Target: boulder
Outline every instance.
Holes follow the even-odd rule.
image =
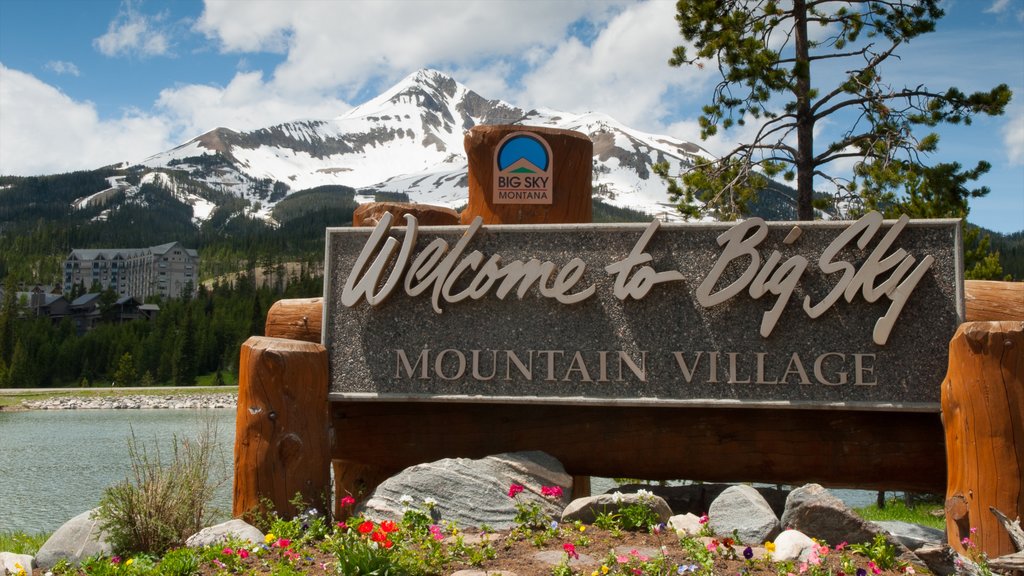
[[[543,452],[520,452],[501,454],[478,459],[452,458],[410,467],[380,484],[358,510],[373,519],[400,519],[404,512],[403,496],[411,497],[413,502],[422,502],[429,497],[437,501],[434,511],[444,521],[455,521],[459,527],[478,527],[485,525],[498,530],[515,527],[516,503],[538,503],[542,513],[557,519],[571,498],[572,480],[558,460]],[[542,496],[541,491],[544,486],[562,488],[561,497]],[[514,498],[508,497],[511,484],[522,485],[525,489]]]
[[[0,576],[10,575],[31,574],[34,566],[34,560],[31,555],[6,552],[0,552]]]
[[[810,537],[797,530],[787,529],[779,534],[774,541],[775,549],[772,555],[772,559],[777,562],[798,561],[805,561],[815,543]]]
[[[707,512],[712,502],[724,491],[733,485],[729,484],[712,483],[699,483],[693,484],[664,486],[656,484],[626,484],[609,491],[633,492],[641,488],[649,490],[665,500],[675,514],[693,513],[699,516]],[[765,486],[754,487],[768,503],[777,517],[782,516],[788,491],[773,487]]]
[[[964,559],[946,543],[940,544],[927,544],[914,551],[914,555],[936,576],[949,576],[958,572],[957,567],[957,561]]]
[[[672,516],[668,521],[668,525],[680,536],[695,536],[699,534],[703,526],[700,522],[700,518],[692,513],[688,513]]]
[[[833,545],[843,542],[856,543],[870,542],[882,529],[870,522],[864,520],[849,508],[838,498],[818,484],[808,484],[795,489],[789,494],[781,521],[783,528],[798,530],[812,537]]]
[[[240,519],[233,519],[226,522],[205,528],[189,537],[186,541],[186,546],[190,548],[199,548],[221,543],[230,539],[245,540],[254,544],[262,543],[265,535],[258,529]]]
[[[723,491],[711,504],[708,511],[709,523],[712,532],[719,535],[730,535],[734,533],[741,542],[748,544],[758,544],[773,539],[780,531],[779,520],[768,503],[757,490],[750,486],[741,484],[732,486]]]
[[[112,554],[112,547],[108,541],[106,533],[101,531],[98,520],[93,519],[92,515],[98,510],[91,510],[82,513],[68,521],[55,531],[39,550],[35,557],[37,566],[44,570],[48,570],[61,560],[66,560],[76,566],[82,559],[99,554]]]
[[[592,524],[601,513],[617,513],[620,508],[637,504],[644,504],[650,506],[657,516],[659,523],[666,523],[672,517],[672,511],[663,499],[650,493],[641,493],[623,494],[618,492],[611,494],[603,494],[595,496],[579,498],[573,501],[562,511],[561,518],[563,522],[569,522],[580,521],[586,524]]]
[[[944,544],[946,540],[945,532],[937,529],[907,522],[897,521],[877,521],[873,523],[890,535],[890,539],[894,539],[911,551],[915,551],[923,546],[930,544]]]

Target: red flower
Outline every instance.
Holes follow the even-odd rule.
[[[567,555],[572,558],[579,559],[579,555],[576,550],[574,545],[571,543],[564,543],[563,548]]]
[[[243,560],[248,558],[249,557],[249,553],[247,549],[242,548],[238,550],[238,556]]]
[[[222,550],[222,554],[225,555],[229,556],[233,554],[234,552],[230,547],[226,547]]]
[[[563,489],[559,486],[542,486],[541,492],[543,496],[557,499],[563,497]]]
[[[388,538],[385,532],[379,531],[374,531],[371,535],[371,540],[381,543],[385,542]]]
[[[380,525],[381,529],[386,533],[390,533],[398,531],[399,529],[395,522],[388,520],[383,520]]]
[[[508,497],[513,498],[524,490],[524,486],[514,483],[509,486]]]
[[[286,548],[290,545],[290,541],[291,540],[282,538],[275,542],[274,546],[278,547],[279,548]]]
[[[358,526],[358,531],[363,534],[368,534],[374,530],[374,522],[366,520]]]
[[[384,549],[388,549],[392,548],[393,544],[393,543],[390,539],[386,539],[383,543]]]
[[[340,501],[340,506],[345,507],[350,506],[355,504],[355,499],[351,496],[345,495]]]

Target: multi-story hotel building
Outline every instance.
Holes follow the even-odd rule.
[[[64,264],[63,287],[65,293],[70,293],[75,285],[81,283],[88,291],[97,281],[104,289],[111,288],[120,296],[133,296],[142,300],[150,296],[158,295],[167,298],[179,298],[186,289],[196,290],[198,286],[199,258],[196,250],[183,247],[178,241],[145,248],[105,249],[73,249]]]

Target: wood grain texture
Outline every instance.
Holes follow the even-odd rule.
[[[264,332],[265,336],[316,343],[320,343],[322,339],[323,305],[323,298],[314,298],[284,299],[274,302],[268,312]]]
[[[467,206],[461,214],[461,224],[468,224],[479,215],[485,224],[587,223],[592,221],[591,197],[593,144],[589,137],[579,132],[541,127],[514,125],[477,125],[465,135],[464,144],[468,159],[469,196]],[[502,139],[510,133],[526,130],[538,134],[546,140],[552,151],[553,181],[553,205],[506,204],[494,204],[491,197],[495,150]]]
[[[329,503],[323,500],[330,490],[330,463],[327,390],[328,382],[326,349],[320,344],[284,339],[253,336],[241,346],[234,460],[233,515],[237,517],[257,508],[263,498],[267,498],[284,518],[299,512],[289,501],[299,492],[307,502],[323,510]]]
[[[476,458],[507,451],[544,450],[560,460],[570,475],[716,481],[753,481],[794,484],[817,481],[824,485],[942,493],[946,477],[942,427],[939,414],[793,410],[777,409],[741,409],[594,407],[542,405],[364,402],[331,402],[332,418],[335,435],[333,458],[356,463],[372,463],[383,468],[397,469],[446,457]]]
[[[970,322],[962,324],[951,341],[948,373],[942,385],[941,402],[945,431],[948,468],[947,489],[947,508],[958,510],[958,514],[947,516],[947,532],[949,545],[964,553],[963,538],[970,537],[978,547],[992,557],[1015,552],[1009,535],[988,508],[992,507],[1012,516],[1024,516],[1024,321],[1003,321],[998,322]],[[970,528],[978,528],[972,536]],[[963,515],[964,501],[967,509]]]
[[[966,321],[1024,320],[1024,282],[1014,282],[967,280],[965,284],[965,291]]]
[[[359,205],[353,213],[353,227],[375,227],[384,213],[389,212],[394,216],[393,226],[405,226],[404,215],[409,214],[413,215],[421,226],[434,226],[457,225],[461,222],[459,213],[450,208],[423,204],[390,202],[372,202]]]

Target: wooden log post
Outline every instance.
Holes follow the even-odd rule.
[[[479,125],[472,128],[465,137],[464,143],[469,165],[469,197],[467,206],[461,215],[462,224],[469,224],[477,216],[482,217],[484,224],[545,224],[588,223],[592,221],[591,193],[593,149],[592,141],[584,134],[568,130],[516,125]],[[495,201],[493,181],[497,167],[496,161],[499,145],[507,136],[524,130],[542,138],[550,148],[553,184],[551,203],[500,203]]]
[[[966,552],[963,538],[969,538],[982,551],[993,557],[1013,553],[1014,549],[1009,535],[990,511],[990,506],[1011,516],[1024,517],[1024,321],[999,321],[995,322],[968,322],[961,325],[950,344],[949,369],[941,390],[941,401],[946,440],[947,469],[946,510],[947,537],[950,545],[962,553]],[[978,529],[973,535],[970,528]]]
[[[285,339],[253,336],[241,348],[234,459],[233,516],[237,517],[260,509],[265,499],[282,517],[290,517],[300,512],[289,502],[300,493],[303,501],[325,511],[330,506],[330,440],[327,395],[328,379],[326,350],[321,344]]]

